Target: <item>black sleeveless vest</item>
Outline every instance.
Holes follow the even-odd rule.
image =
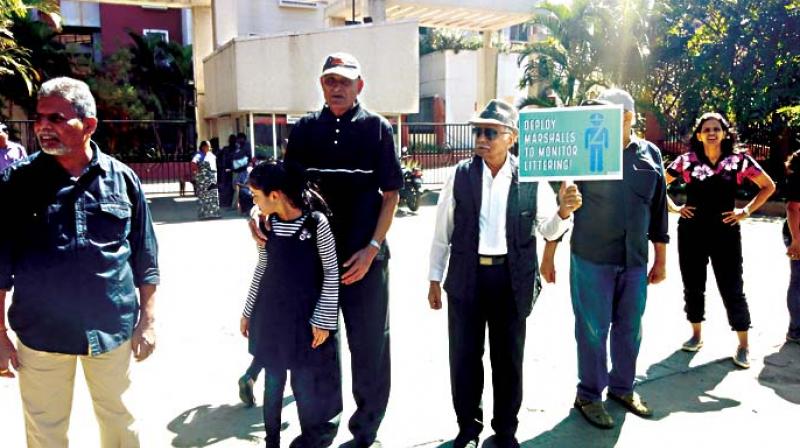
[[[475,156],[471,159],[463,161],[457,166],[454,182],[453,193],[455,204],[453,233],[451,239],[451,252],[444,287],[450,299],[456,301],[475,293],[478,266],[479,230],[479,216],[481,207],[483,164],[481,157]],[[506,223],[507,254],[514,297],[519,315],[527,317],[530,313],[541,288],[535,237],[532,232],[535,224],[537,191],[538,182],[520,183],[518,179],[518,164],[516,156],[509,155],[513,175],[508,197]]]

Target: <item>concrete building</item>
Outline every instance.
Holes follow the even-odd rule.
[[[495,96],[515,101],[527,94],[515,87],[519,78],[515,55],[502,53],[491,44],[500,29],[508,37],[510,27],[527,21],[534,12],[536,1],[525,0],[149,0],[64,0],[79,5],[82,19],[92,6],[105,8],[125,5],[163,12],[181,8],[181,38],[194,49],[198,134],[200,138],[219,137],[223,142],[228,134],[242,131],[247,133],[254,147],[268,148],[275,155],[284,133],[280,130],[297,116],[321,107],[321,92],[315,86],[324,55],[340,49],[355,54],[362,63],[367,81],[363,99],[367,106],[392,118],[401,125],[401,116],[418,112],[421,99],[438,96],[445,98],[444,118],[448,121],[464,121],[478,107]],[[418,26],[469,30],[483,34],[483,48],[470,52],[428,55],[420,61],[418,47]]]
[[[61,0],[62,31],[56,39],[68,46],[71,52],[83,54],[96,61],[132,43],[128,35],[129,31],[144,35],[154,35],[166,41],[176,42],[186,45],[191,43],[191,11],[155,5],[114,4],[75,0]]]

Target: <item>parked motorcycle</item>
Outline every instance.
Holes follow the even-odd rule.
[[[406,205],[410,211],[416,211],[419,207],[419,203],[422,192],[422,186],[423,174],[419,161],[404,157],[401,161],[401,167],[403,178],[403,185],[400,191],[400,201]]]

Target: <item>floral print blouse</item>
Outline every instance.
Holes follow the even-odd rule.
[[[712,164],[704,154],[699,154],[691,151],[678,156],[669,166],[666,171],[671,176],[686,184],[686,205],[696,206],[694,219],[705,222],[721,222],[723,212],[732,211],[735,206],[736,190],[747,180],[751,180],[761,174],[763,170],[757,162],[748,154],[735,152],[722,156],[716,164]]]

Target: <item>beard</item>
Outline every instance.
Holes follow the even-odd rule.
[[[61,146],[47,148],[42,146],[42,151],[46,154],[53,156],[61,156],[66,154],[69,153],[69,149],[63,145],[59,145]]]
[[[57,145],[53,145],[52,143],[48,146],[42,143],[41,139],[39,137],[39,144],[41,148],[44,153],[53,156],[61,156],[67,154],[70,150],[63,143],[59,141]]]

